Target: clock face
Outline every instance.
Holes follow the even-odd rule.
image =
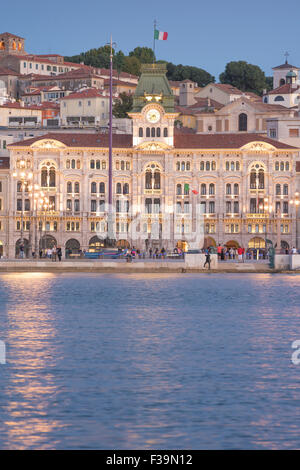
[[[147,112],[146,117],[146,119],[151,123],[156,123],[158,122],[160,118],[160,114],[158,110],[156,109],[151,109]]]

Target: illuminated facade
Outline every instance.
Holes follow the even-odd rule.
[[[255,134],[194,134],[173,128],[177,115],[174,111],[174,99],[163,70],[157,67],[152,71],[148,65],[137,87],[131,116],[133,120],[133,135],[113,134],[113,206],[115,213],[115,239],[122,247],[129,243],[142,250],[152,247],[173,249],[177,243],[186,242],[190,246],[201,248],[205,245],[227,244],[232,246],[257,247],[264,248],[267,239],[275,244],[279,242],[284,247],[296,246],[296,209],[290,202],[298,188],[296,163],[299,159],[299,150],[286,144]],[[10,145],[10,169],[7,178],[7,197],[0,213],[3,223],[0,236],[5,256],[14,257],[23,236],[25,246],[43,248],[54,243],[65,252],[74,254],[80,250],[97,249],[107,236],[108,168],[108,134],[95,134],[58,133],[34,138]],[[203,216],[204,241],[198,246],[189,242],[191,233],[195,230],[198,207]],[[32,173],[31,184],[24,188],[16,175],[21,170],[25,168],[24,173]],[[40,196],[41,189],[48,202],[45,207]]]

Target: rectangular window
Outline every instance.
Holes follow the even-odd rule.
[[[277,137],[277,133],[275,128],[274,130],[273,128],[271,129],[270,130],[269,134],[271,138],[275,138]]]
[[[91,212],[96,212],[96,200],[91,200]]]
[[[289,137],[299,137],[299,129],[289,129]]]
[[[17,211],[22,211],[22,199],[17,199]]]

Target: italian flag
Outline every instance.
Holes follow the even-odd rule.
[[[168,36],[168,33],[167,32],[163,32],[155,29],[154,32],[154,39],[161,40],[167,40]]]

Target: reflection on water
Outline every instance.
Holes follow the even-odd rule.
[[[299,298],[300,276],[259,274],[227,275],[153,274],[149,275],[31,274],[6,274],[0,276],[0,338],[7,344],[7,365],[0,365],[0,448],[32,449],[71,448],[120,448],[299,448],[299,417],[298,409],[300,368],[291,364],[291,342],[300,338],[299,323]]]

